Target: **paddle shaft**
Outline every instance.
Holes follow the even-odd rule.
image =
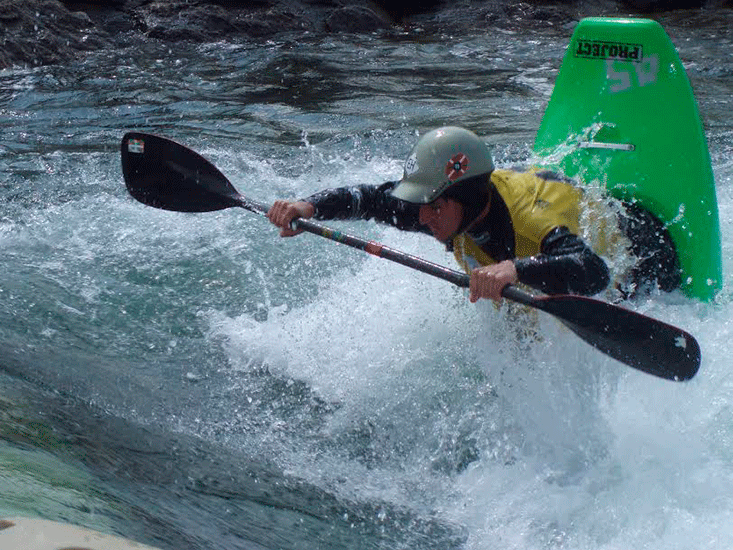
[[[363,251],[375,256],[389,260],[422,272],[445,280],[463,288],[468,288],[470,279],[468,275],[428,261],[419,257],[394,249],[372,240],[367,240],[339,231],[309,220],[298,218],[291,223],[292,228],[304,231]],[[240,206],[252,212],[265,215],[269,209],[267,205],[242,197]]]
[[[389,260],[447,281],[459,287],[468,288],[470,283],[470,276],[424,259],[389,247],[373,240],[367,240],[339,231],[309,220],[298,218],[291,222],[292,229],[298,229],[363,251],[378,257]],[[557,313],[548,308],[543,300],[512,285],[506,285],[502,291],[503,297],[521,304],[542,310],[557,316]],[[265,204],[240,195],[239,200],[239,206],[252,212],[265,215],[270,208]]]

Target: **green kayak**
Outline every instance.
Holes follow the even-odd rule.
[[[657,22],[646,19],[586,18],[578,24],[566,52],[536,138],[534,149],[541,166],[556,169],[587,184],[600,181],[615,198],[640,204],[665,224],[676,247],[682,272],[681,289],[688,296],[705,301],[711,300],[722,285],[721,246],[716,191],[707,143],[692,89],[685,70],[668,35]]]

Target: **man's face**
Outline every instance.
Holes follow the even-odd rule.
[[[420,206],[419,215],[419,220],[421,224],[427,226],[433,234],[435,238],[444,243],[446,243],[457,232],[461,222],[463,213],[463,208],[461,204],[451,199],[439,198],[428,204]]]

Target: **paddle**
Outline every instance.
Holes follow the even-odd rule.
[[[535,296],[509,285],[501,294],[506,298],[553,315],[582,339],[609,356],[636,369],[669,380],[682,381],[692,379],[699,367],[701,358],[699,344],[692,335],[676,327],[632,311],[587,297],[570,295]],[[268,206],[243,196],[214,165],[194,151],[166,138],[132,131],[124,136],[121,145],[122,169],[128,191],[138,201],[157,208],[182,212],[205,212],[237,207],[261,214],[268,212]],[[315,234],[443,279],[463,288],[469,287],[469,276],[375,242],[352,236],[305,219],[298,219],[293,222],[294,228]]]

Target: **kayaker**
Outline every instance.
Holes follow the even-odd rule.
[[[606,289],[611,279],[607,263],[579,235],[582,191],[565,178],[547,171],[518,171],[495,169],[488,147],[478,136],[466,129],[449,126],[430,131],[419,139],[406,161],[402,180],[375,185],[361,185],[324,190],[298,201],[276,201],[267,214],[271,222],[281,228],[281,235],[287,237],[299,234],[289,226],[295,218],[313,218],[319,220],[372,219],[406,230],[431,234],[453,252],[458,262],[470,276],[470,301],[475,302],[480,298],[500,300],[505,285],[521,283],[548,294],[596,294]],[[630,251],[638,260],[616,285],[623,298],[633,295],[639,288],[652,286],[668,291],[679,286],[679,270],[673,244],[660,222],[641,208],[627,205],[619,212],[617,229],[631,240]]]

